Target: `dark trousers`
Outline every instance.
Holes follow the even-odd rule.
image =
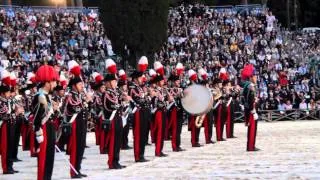
[[[217,141],[222,141],[223,139],[223,132],[225,120],[223,119],[221,115],[222,111],[222,105],[220,104],[215,111],[215,119],[216,135]]]
[[[160,156],[162,152],[163,148],[164,140],[166,120],[166,115],[164,110],[160,109],[159,109],[155,112],[154,119],[154,127],[155,143],[156,147],[155,150],[155,154],[156,156]]]
[[[144,158],[145,146],[147,141],[148,127],[148,116],[144,111],[143,109],[140,109],[136,111],[134,115],[133,128],[133,133],[134,149],[134,153],[135,161],[137,161],[143,158]]]
[[[49,180],[51,179],[54,165],[55,147],[55,140],[56,136],[55,133],[54,126],[49,120],[46,124],[42,125],[42,128],[44,140],[41,144],[36,143],[36,147],[40,149],[39,153],[38,154],[38,180]]]
[[[86,129],[86,122],[80,113],[79,115],[78,113],[79,118],[76,119],[72,124],[72,130],[69,142],[70,157],[70,161],[71,163],[74,167],[77,172],[80,172],[81,168],[81,164],[83,157],[85,147]],[[76,175],[75,172],[74,173],[72,169],[70,169],[70,173],[71,177],[75,176]]]
[[[191,142],[192,146],[194,146],[198,144],[199,144],[199,136],[201,128],[200,126],[199,129],[196,125],[195,120],[196,122],[196,116],[192,115],[190,115],[189,118],[189,128],[191,131]]]
[[[111,127],[109,131],[108,130],[109,137],[109,141],[108,160],[108,165],[110,169],[115,168],[118,164],[119,166],[120,151],[122,143],[122,137],[123,129],[122,120],[120,116],[120,115],[117,114],[111,123]]]
[[[181,144],[181,135],[183,120],[183,115],[182,110],[178,110],[178,108],[177,107],[173,107],[170,112],[170,117],[172,133],[172,137],[171,141],[172,143],[172,147],[173,151],[175,151],[179,149]]]
[[[5,173],[12,170],[13,163],[12,159],[13,155],[14,143],[14,139],[15,129],[14,124],[10,124],[12,123],[6,121],[5,123],[4,121],[1,127],[1,150],[0,149],[1,155],[1,161],[3,172],[4,173]]]
[[[258,121],[254,120],[253,115],[254,114],[249,113],[246,118],[247,120],[248,118],[249,125],[248,125],[247,142],[247,151],[254,151],[256,147],[255,147],[257,131],[257,125]]]
[[[17,159],[18,151],[19,143],[20,141],[21,129],[23,121],[23,119],[22,118],[18,116],[16,119],[16,121],[14,133],[14,140],[13,140],[14,142],[12,151],[13,151],[12,153],[13,159]]]

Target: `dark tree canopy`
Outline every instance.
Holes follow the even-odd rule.
[[[104,0],[100,10],[101,14],[101,19],[104,24],[105,29],[108,36],[111,40],[114,48],[117,54],[126,55],[124,50],[125,44],[130,51],[131,58],[136,58],[142,55],[149,55],[159,50],[167,38],[167,22],[169,6],[169,2],[166,0],[116,0]]]

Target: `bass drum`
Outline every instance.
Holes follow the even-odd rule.
[[[193,115],[200,115],[205,114],[210,111],[210,110],[213,106],[213,98],[212,94],[210,90],[204,86],[200,85],[192,85],[187,88],[183,91],[184,96],[181,100],[182,105],[185,110],[189,113]]]

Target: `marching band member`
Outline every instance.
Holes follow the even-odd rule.
[[[94,91],[95,92],[93,97],[92,110],[92,114],[94,120],[95,118],[95,129],[96,145],[99,145],[100,153],[101,154],[105,154],[106,152],[106,148],[105,150],[103,146],[100,146],[101,139],[100,137],[102,133],[101,126],[102,121],[103,117],[103,107],[102,109],[103,104],[102,100],[103,96],[103,94],[105,91],[105,86],[103,82],[103,76],[99,73],[97,72],[93,72],[91,76],[93,80],[93,82],[91,85],[91,87]]]
[[[58,103],[59,110],[58,108],[59,115],[56,118],[54,122],[55,122],[55,129],[57,133],[57,139],[56,143],[59,148],[61,151],[65,151],[65,145],[68,144],[68,139],[69,135],[65,128],[64,127],[65,124],[63,115],[65,110],[64,102],[65,102],[66,93],[65,89],[67,84],[66,77],[65,79],[64,75],[60,75],[59,84],[55,89],[55,92],[52,99],[54,102]]]
[[[202,126],[204,127],[204,131],[206,144],[210,144],[215,143],[212,140],[212,136],[213,122],[212,111],[210,111],[206,114],[202,116],[204,117],[201,118],[205,118],[203,120]],[[206,87],[209,88],[208,85],[208,79],[207,81],[208,76],[207,72],[202,68],[201,67],[198,71],[198,76],[201,84]]]
[[[149,73],[149,79],[148,84],[150,86],[146,89],[147,97],[149,99],[150,103],[151,101],[156,95],[155,90],[156,84],[154,80],[157,75],[156,71],[154,69],[150,69],[148,75]],[[151,107],[149,110],[149,116],[152,116],[148,118],[151,120],[149,121],[150,123],[149,127],[150,131],[151,143],[155,143],[155,139],[154,126],[153,116],[151,114]]]
[[[17,113],[14,116],[15,121],[14,140],[14,145],[12,151],[12,159],[14,162],[18,162],[21,161],[21,160],[17,158],[18,152],[18,148],[20,140],[21,131],[23,122],[25,117],[24,116],[24,112],[22,95],[20,95],[16,87],[17,83],[17,79],[14,72],[11,72],[10,74],[11,88],[11,98],[12,106],[13,110]],[[19,112],[19,113],[16,112],[20,111]]]
[[[249,64],[244,67],[242,71],[241,78],[244,82],[243,83],[243,95],[244,99],[245,117],[245,123],[247,127],[248,125],[247,146],[247,151],[258,151],[261,149],[256,148],[255,144],[256,140],[257,126],[258,115],[256,109],[256,88],[257,78],[255,74],[255,69],[253,65]]]
[[[181,102],[182,92],[183,91],[180,87],[180,77],[182,74],[184,69],[181,63],[178,63],[175,69],[175,72],[171,74],[171,75],[168,80],[172,82],[172,88],[170,88],[170,92],[169,93],[174,97],[174,101],[169,106],[169,115],[171,126],[170,124],[172,131],[172,136],[171,140],[172,148],[174,152],[184,151],[185,150],[181,148],[181,134],[183,122],[183,110]]]
[[[153,80],[156,85],[155,91],[156,95],[153,99],[152,108],[152,112],[154,119],[154,124],[153,129],[154,127],[155,143],[155,156],[160,157],[164,157],[168,155],[162,152],[163,148],[165,131],[166,125],[166,108],[165,95],[162,88],[163,88],[164,84],[164,76],[163,78],[164,70],[162,65],[160,62],[156,61],[154,64],[157,75]]]
[[[31,157],[36,157],[35,144],[35,134],[33,130],[33,125],[31,113],[31,106],[33,98],[37,91],[35,74],[31,72],[30,71],[27,75],[26,83],[26,87],[24,90],[23,95],[25,114],[25,120],[23,124],[22,125],[21,131],[22,141],[22,146],[23,150],[30,150],[30,153]]]
[[[224,121],[221,116],[223,105],[222,107],[221,90],[222,87],[221,80],[217,78],[213,82],[213,87],[216,92],[218,92],[219,96],[216,96],[215,99],[213,108],[214,112],[214,116],[216,132],[216,137],[217,141],[226,141],[223,138]]]
[[[233,134],[233,130],[234,124],[233,119],[234,117],[232,113],[232,104],[233,99],[231,87],[231,82],[228,80],[224,80],[222,84],[223,88],[223,99],[224,99],[222,115],[222,119],[225,119],[226,125],[226,137],[229,138],[234,138]]]
[[[197,127],[195,123],[197,116],[193,115],[189,115],[189,119],[188,128],[190,132],[191,130],[191,141],[192,147],[200,147],[199,140],[200,128]],[[190,80],[190,85],[195,84],[197,83],[198,79],[197,74],[194,70],[190,69],[188,72],[189,82]]]
[[[86,126],[86,121],[87,117],[85,112],[85,108],[82,93],[84,90],[84,86],[83,81],[81,78],[81,68],[78,63],[73,60],[68,62],[69,71],[73,76],[69,82],[69,87],[71,88],[71,92],[66,97],[65,101],[66,111],[65,109],[66,120],[71,126],[71,131],[69,139],[69,145],[70,161],[71,165],[75,168],[76,172],[71,168],[70,171],[71,178],[77,178],[86,177],[88,176],[80,172],[81,168],[81,164],[85,148],[85,137],[87,129]],[[89,102],[91,98],[87,96],[85,101]]]
[[[56,82],[59,78],[58,74],[52,66],[47,65],[43,65],[37,70],[36,75],[36,79],[39,84],[40,89],[34,97],[32,104],[32,113],[34,116],[34,129],[36,136],[37,144],[36,144],[38,155],[38,180],[51,179],[53,168],[55,152],[55,132],[53,124],[53,119],[54,113],[58,107],[55,103],[51,101],[51,97],[50,95],[56,86]]]
[[[13,154],[14,144],[15,124],[14,109],[13,111],[12,103],[10,100],[10,87],[11,85],[10,74],[7,70],[2,70],[0,75],[1,75],[0,98],[0,120],[1,136],[0,134],[1,140],[0,139],[1,145],[1,150],[0,148],[1,156],[1,162],[3,173],[4,174],[11,174],[18,173],[18,171],[15,171],[12,166],[13,166],[13,158],[12,160]]]
[[[116,74],[117,70],[115,62],[111,59],[106,59],[106,66],[108,73],[104,79],[106,87],[106,91],[103,96],[104,120],[103,124],[103,128],[108,134],[108,163],[109,169],[121,169],[126,167],[119,164],[120,155],[120,151],[122,143],[122,136],[123,126],[121,117],[122,113],[121,105],[119,101],[120,96],[117,90],[116,91],[117,85],[117,79]]]
[[[120,99],[124,108],[124,109],[129,108],[130,104],[131,103],[126,103],[123,99],[127,97],[128,96],[128,92],[127,77],[125,71],[122,69],[120,69],[118,75],[119,73],[118,87],[119,93],[121,98]],[[129,142],[128,137],[131,124],[127,121],[123,128],[122,142],[121,149],[126,150],[132,149],[133,148],[128,145]],[[127,119],[130,118],[129,116]]]
[[[129,86],[129,91],[130,95],[134,101],[138,106],[138,107],[133,116],[133,134],[134,154],[135,162],[145,162],[149,161],[144,158],[145,147],[147,143],[148,127],[149,115],[148,110],[149,112],[149,107],[143,88],[144,83],[143,80],[143,73],[147,70],[148,62],[147,58],[144,56],[139,60],[138,65],[138,70],[136,70],[131,74],[132,80],[132,85]]]

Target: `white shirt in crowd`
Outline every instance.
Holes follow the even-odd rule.
[[[302,110],[307,110],[309,106],[306,102],[301,102],[299,105],[299,109]]]

